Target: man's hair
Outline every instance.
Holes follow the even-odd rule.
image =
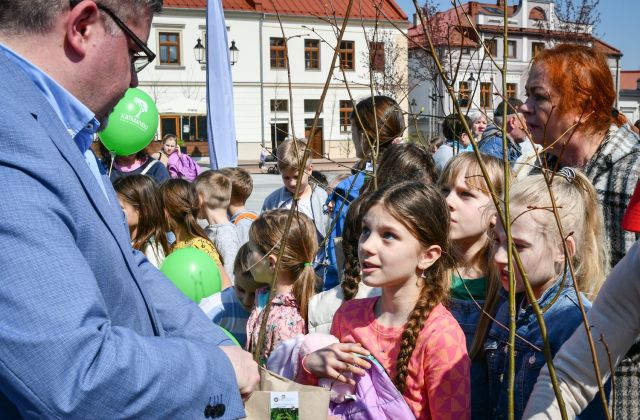
[[[203,200],[202,205],[212,209],[227,208],[229,205],[232,187],[230,179],[220,171],[216,170],[210,170],[202,173],[194,180],[194,186],[197,193]]]
[[[244,205],[251,194],[253,189],[253,181],[249,172],[243,168],[237,167],[232,168],[225,168],[220,171],[230,179],[232,187],[231,196],[231,204],[240,204]]]
[[[442,130],[444,137],[448,140],[460,140],[461,135],[466,132],[463,123],[462,123],[458,114],[450,114],[443,119],[442,126]],[[465,115],[461,116],[466,120],[467,126],[471,128],[472,122],[470,118]]]
[[[16,35],[30,33],[46,34],[51,30],[57,16],[64,11],[78,4],[79,0],[66,1],[60,0],[0,0],[0,32],[7,34]],[[120,19],[127,23],[136,21],[141,14],[140,8],[145,7],[154,12],[159,13],[162,9],[163,0],[101,0],[100,3],[112,10]],[[118,28],[108,16],[105,20],[110,31],[115,32]]]
[[[277,149],[277,154],[278,166],[281,172],[292,170],[303,170],[311,165],[311,154],[309,154],[305,162],[302,161],[307,145],[302,141],[294,139],[290,139],[284,141]]]

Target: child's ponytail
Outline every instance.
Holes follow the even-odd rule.
[[[590,181],[584,174],[577,172],[574,182],[576,187],[583,197],[584,207],[584,221],[582,225],[583,232],[582,243],[577,246],[582,249],[576,253],[576,275],[580,281],[580,290],[592,298],[597,294],[606,276],[609,266],[609,254],[603,241],[605,237],[602,210],[595,188]],[[565,229],[566,236],[570,233]]]
[[[180,226],[190,238],[195,237],[200,237],[209,240],[207,235],[203,228],[198,224],[197,219],[200,209],[198,197],[192,185],[187,181],[183,179],[169,179],[160,185],[160,195],[164,209],[166,210],[172,222]]]
[[[279,263],[279,269],[290,274],[294,281],[293,292],[300,314],[306,323],[308,319],[308,307],[310,299],[314,295],[317,278],[313,265],[318,248],[316,229],[311,219],[304,214],[296,211],[291,222],[289,230],[285,232],[286,223],[290,210],[282,209],[264,212],[252,224],[250,230],[250,241],[262,255],[280,255],[280,247],[286,234],[286,244]]]

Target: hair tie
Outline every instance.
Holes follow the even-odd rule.
[[[612,113],[611,113],[614,118],[618,118],[619,114],[619,113],[618,109],[614,108],[612,108]]]
[[[577,175],[577,174],[574,168],[570,167],[566,166],[568,167],[563,167],[558,173],[557,171],[557,175],[564,177],[570,183],[574,181]]]
[[[304,267],[312,267],[312,263],[310,262],[305,262],[304,265]]]

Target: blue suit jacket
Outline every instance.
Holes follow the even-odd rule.
[[[48,103],[22,70],[0,53],[0,243],[0,414],[2,418],[24,417],[45,418],[202,418],[207,404],[225,405],[224,418],[241,418],[244,413],[232,365],[217,345],[231,344],[222,331],[211,323],[200,309],[183,295],[137,251],[131,249],[128,231],[109,179],[103,179],[109,198],[105,196],[79,150]]]

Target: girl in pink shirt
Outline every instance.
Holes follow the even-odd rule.
[[[355,384],[352,374],[363,374],[370,364],[358,356],[371,354],[382,364],[418,419],[468,419],[470,415],[470,384],[469,375],[470,361],[467,354],[464,334],[456,321],[442,303],[447,297],[449,281],[446,274],[453,265],[448,229],[449,213],[442,194],[433,186],[410,182],[386,186],[365,198],[361,211],[363,215],[362,228],[358,249],[363,281],[366,285],[381,288],[381,297],[348,301],[343,304],[334,317],[331,333],[342,341],[308,355],[302,361],[303,368],[316,377],[328,377],[342,382]]]

